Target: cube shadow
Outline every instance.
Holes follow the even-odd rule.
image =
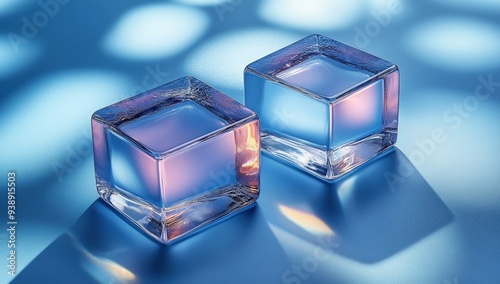
[[[377,263],[403,250],[443,227],[453,220],[452,213],[402,152],[398,148],[359,168],[341,179],[331,183],[318,180],[268,157],[263,157],[263,187],[273,189],[265,191],[260,202],[261,207],[270,223],[292,233],[307,242],[318,245],[318,238],[330,238],[336,245],[331,248],[333,253],[365,263]]]
[[[289,261],[263,216],[258,206],[252,208],[211,229],[170,246],[164,246],[146,237],[146,233],[130,226],[130,221],[99,199],[93,203],[68,232],[59,237],[40,254],[14,279],[13,283],[31,283],[41,279],[48,282],[61,283],[71,278],[74,283],[153,283],[167,281],[171,283],[201,283],[208,279],[217,283],[253,283],[280,282],[280,275],[275,269],[284,269],[289,265]],[[261,263],[274,263],[264,267]]]

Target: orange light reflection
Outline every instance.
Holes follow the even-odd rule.
[[[297,225],[301,227],[309,232],[316,234],[322,234],[335,235],[335,232],[324,222],[316,216],[310,213],[305,212],[283,205],[278,205],[280,211],[284,216]]]

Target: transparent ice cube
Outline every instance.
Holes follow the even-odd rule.
[[[248,65],[245,70],[245,104],[261,117],[261,138],[263,150],[323,179],[332,180],[348,172],[384,152],[396,142],[398,121],[399,71],[396,65],[321,35],[311,35]]]
[[[260,150],[259,120],[255,113],[235,101],[195,78],[185,77],[102,109],[94,113],[92,121],[96,178],[99,195],[113,207],[150,235],[161,242],[167,243],[185,236],[253,204],[259,196]]]

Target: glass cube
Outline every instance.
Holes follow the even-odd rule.
[[[311,35],[248,65],[245,70],[245,104],[259,115],[261,122],[261,141],[263,150],[325,180],[332,180],[350,171],[380,154],[391,147],[397,140],[399,84],[399,71],[396,65],[374,56],[321,35]]]
[[[192,77],[185,77],[99,110],[92,115],[92,126],[95,170],[98,193],[103,199],[147,233],[164,244],[177,240],[199,229],[222,219],[254,203],[259,196],[260,154],[260,121],[255,113],[215,89]]]

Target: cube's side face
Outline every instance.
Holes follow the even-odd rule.
[[[305,143],[313,147],[324,148],[329,140],[329,123],[328,119],[329,111],[329,104],[312,98],[301,92],[293,89],[285,85],[279,84],[250,73],[245,74],[245,75],[245,91],[252,95],[248,97],[246,102],[247,106],[258,113],[262,122],[262,132],[268,135],[273,135],[285,137],[292,137]]]
[[[104,125],[94,120],[92,124],[94,136],[94,140],[95,166],[98,191],[101,196],[106,194],[104,191],[109,189],[118,190],[124,193],[129,194],[141,199],[146,200],[152,205],[158,208],[162,206],[159,181],[158,164],[157,160],[152,157],[115,132]]]
[[[322,177],[327,176],[327,145],[330,140],[330,122],[329,118],[330,108],[328,103],[310,97],[304,93],[284,85],[269,80],[252,72],[245,72],[245,104],[259,115],[261,122],[261,136],[262,149],[271,154],[278,157],[315,175]]]
[[[158,238],[162,230],[159,220],[162,203],[160,187],[160,175],[158,161],[140,149],[135,145],[112,130],[105,124],[93,119],[92,125],[94,156],[94,163],[97,189],[99,196],[151,236]]]
[[[257,115],[233,100],[207,85],[193,78],[186,77],[98,111],[92,118],[92,127],[94,146],[94,159],[98,192],[103,199],[148,234],[160,242],[167,243],[178,240],[208,225],[213,224],[253,204],[259,196],[260,180],[260,124]]]
[[[384,98],[383,121],[383,127],[385,131],[389,132],[394,133],[394,139],[393,143],[397,142],[396,141],[398,128],[399,112],[399,98],[400,88],[399,84],[400,78],[399,70],[397,68],[388,74],[384,78]]]
[[[379,78],[352,90],[348,95],[332,104],[332,127],[333,133],[331,143],[331,149],[328,154],[329,172],[328,180],[337,178],[372,159],[387,150],[396,143],[397,136],[399,101],[399,70],[395,68],[390,70]]]
[[[160,170],[162,177],[162,193],[165,206],[164,215],[164,222],[166,230],[164,237],[167,242],[174,241],[190,234],[209,224],[222,220],[234,213],[253,204],[258,199],[260,188],[260,136],[259,119],[254,119],[203,142],[192,146],[168,156],[160,162]]]
[[[329,145],[329,150],[333,150],[344,145],[380,132],[383,127],[384,84],[383,80],[378,80],[374,82],[355,90],[344,98],[343,98],[331,104],[331,116],[332,134]]]

